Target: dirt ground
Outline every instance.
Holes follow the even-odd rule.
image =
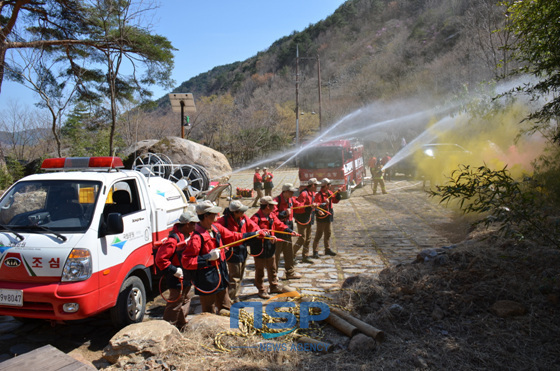
[[[309,334],[333,345],[329,354],[305,351],[286,350],[269,351],[253,347],[263,342],[262,337],[234,338],[224,339],[226,345],[246,346],[227,352],[220,351],[213,345],[214,335],[185,332],[183,342],[164,354],[149,358],[111,366],[101,359],[102,349],[114,333],[107,318],[96,318],[80,324],[61,325],[51,331],[45,324],[32,323],[15,331],[16,337],[6,340],[0,335],[0,345],[5,351],[16,344],[32,348],[49,343],[68,353],[78,353],[99,368],[136,370],[155,369],[169,370],[180,369],[250,370],[255,369],[281,370],[322,369],[352,370],[391,369],[430,369],[483,370],[492,369],[543,370],[559,369],[560,349],[560,251],[541,246],[536,242],[499,239],[492,231],[471,229],[468,221],[435,204],[415,185],[395,182],[388,185],[389,195],[371,196],[371,188],[365,187],[337,206],[338,217],[359,219],[367,228],[355,223],[346,223],[334,233],[339,254],[353,252],[356,264],[377,258],[360,253],[369,247],[371,254],[382,256],[380,269],[367,268],[364,272],[353,274],[346,260],[333,260],[339,275],[338,283],[329,285],[334,300],[328,305],[338,304],[354,315],[386,333],[384,341],[355,343],[328,325],[320,324]],[[378,216],[383,212],[390,212],[391,224]],[[292,337],[277,339],[278,343],[290,344]],[[402,241],[404,237],[411,241],[412,249]],[[419,238],[427,230],[427,239]],[[356,250],[348,250],[348,245],[355,246]]]

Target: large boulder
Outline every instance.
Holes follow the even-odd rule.
[[[140,354],[145,358],[159,354],[169,348],[182,339],[182,335],[176,327],[163,320],[154,320],[130,325],[122,329],[112,337],[108,344],[103,351],[103,358],[112,363],[116,363],[121,356],[131,357],[135,354]]]
[[[232,169],[226,157],[221,153],[203,145],[178,137],[168,137],[161,140],[143,140],[127,148],[123,152],[124,157],[126,157],[125,166],[129,169],[136,158],[150,153],[167,155],[173,164],[199,165],[203,167],[207,170],[210,179],[217,180],[231,175]]]

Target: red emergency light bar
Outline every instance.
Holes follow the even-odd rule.
[[[125,168],[121,158],[107,156],[105,157],[80,157],[58,158],[53,158],[45,159],[41,165],[41,169],[50,170],[59,170],[82,169],[112,169]]]

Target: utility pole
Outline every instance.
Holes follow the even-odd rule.
[[[299,49],[297,44],[296,47],[296,106],[295,110],[296,118],[296,147],[299,148],[299,94]]]
[[[322,107],[321,88],[321,82],[320,63],[319,54],[317,52],[317,63],[318,83],[318,90],[319,110],[319,132],[323,131],[322,130]]]
[[[298,81],[299,72],[298,74],[299,62],[300,59],[305,60],[315,60],[317,64],[318,91],[319,115],[319,132],[323,131],[322,130],[322,105],[321,84],[320,61],[319,54],[317,53],[315,58],[309,57],[305,57],[299,58],[299,53],[297,48],[296,51],[296,124],[296,128],[299,124],[298,101],[298,85],[299,79]],[[296,131],[296,138],[298,137],[299,131]]]

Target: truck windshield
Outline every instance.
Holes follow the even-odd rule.
[[[23,181],[18,183],[0,198],[0,224],[15,231],[36,231],[69,232],[85,232],[91,223],[96,203],[102,183],[93,181],[43,180],[41,181]]]
[[[314,169],[335,168],[339,168],[343,165],[342,148],[340,147],[316,147],[304,151],[300,158],[300,162],[299,167],[303,169]]]

